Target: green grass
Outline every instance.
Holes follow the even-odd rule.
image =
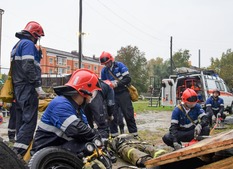
[[[152,107],[149,101],[143,101],[139,100],[141,101],[133,102],[134,110],[134,111],[138,113],[142,112],[151,111],[171,111],[175,108],[173,107],[165,107],[161,106],[159,107],[154,105],[156,104],[151,104],[153,105]]]

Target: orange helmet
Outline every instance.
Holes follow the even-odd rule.
[[[24,31],[30,32],[29,33],[36,39],[37,39],[42,36],[44,36],[44,32],[42,26],[38,23],[34,21],[31,21],[25,26]]]
[[[101,56],[100,57],[100,61],[101,65],[103,65],[109,62],[110,61],[114,61],[114,59],[110,53],[106,52],[102,52]]]
[[[197,103],[198,99],[197,94],[193,89],[188,88],[183,92],[182,97],[182,102],[185,103]]]
[[[111,88],[115,88],[114,87],[111,81],[109,80],[104,80],[104,82],[110,86]]]
[[[68,82],[63,86],[54,87],[54,91],[59,95],[70,95],[70,96],[78,93],[82,96],[86,98],[89,96],[92,96],[92,92],[93,92],[96,90],[101,90],[98,80],[98,78],[96,74],[95,74],[91,71],[87,69],[77,69],[72,75]]]

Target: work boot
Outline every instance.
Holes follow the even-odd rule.
[[[152,157],[148,156],[144,156],[146,157],[142,157],[139,159],[138,160],[136,163],[136,166],[142,168],[146,167],[145,166],[145,162],[152,159]]]

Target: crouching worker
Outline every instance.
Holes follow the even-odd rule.
[[[140,140],[138,138],[140,137],[135,137],[131,134],[122,134],[118,136],[113,138],[110,143],[110,147],[124,160],[138,167],[145,167],[144,163],[148,160],[155,158],[161,155],[166,153],[166,151],[162,149],[157,149],[155,146],[148,143]]]
[[[182,97],[182,102],[173,110],[171,120],[171,125],[169,131],[169,133],[165,134],[162,139],[163,139],[164,143],[172,147],[176,150],[182,148],[182,143],[180,142],[189,142],[193,139],[198,137],[197,136],[209,135],[210,130],[208,126],[208,119],[204,111],[201,107],[197,102],[198,100],[196,92],[193,90],[188,88],[183,92]]]
[[[86,117],[83,111],[83,106],[90,101],[92,97],[92,93],[96,90],[100,90],[98,81],[98,77],[92,72],[86,69],[77,69],[72,75],[69,81],[63,86],[55,87],[54,90],[58,96],[51,101],[41,118],[41,120],[36,131],[32,148],[31,153],[32,154],[43,148],[50,146],[58,146],[69,150],[72,152],[79,153],[75,151],[80,151],[80,147],[81,147],[87,142],[91,141],[95,138],[99,136],[97,132],[88,126]]]

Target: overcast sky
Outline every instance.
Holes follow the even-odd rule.
[[[233,0],[83,0],[83,24],[82,31],[88,35],[83,36],[83,55],[88,56],[95,55],[99,57],[102,51],[107,51],[111,53],[115,56],[120,48],[128,45],[137,46],[141,52],[145,52],[145,56],[148,60],[152,58],[161,57],[165,60],[170,59],[170,37],[173,36],[173,54],[180,49],[186,49],[190,50],[192,64],[198,67],[198,50],[201,49],[201,66],[209,66],[211,57],[218,58],[228,49],[232,48],[233,42],[233,24],[232,20],[233,12],[232,8],[233,4]],[[18,40],[15,36],[15,32],[22,30],[29,21],[36,21],[40,23],[44,29],[45,35],[41,40],[41,45],[52,48],[69,52],[73,50],[78,50],[79,10],[79,0],[41,0],[37,1],[31,0],[5,0],[0,6],[5,12],[2,17],[2,52],[1,63],[2,67],[9,68],[10,58],[10,52],[13,46]]]

